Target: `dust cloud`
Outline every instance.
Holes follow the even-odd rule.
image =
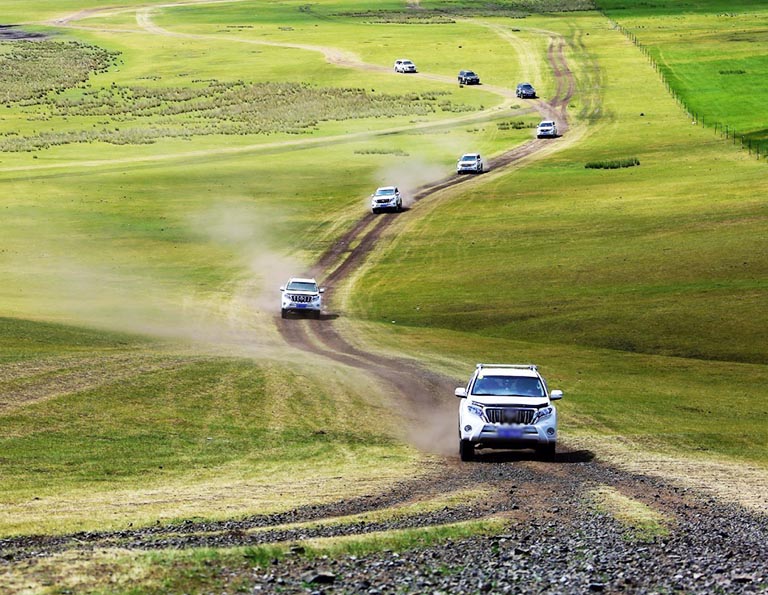
[[[420,187],[445,177],[454,171],[445,164],[430,163],[418,160],[409,160],[405,163],[393,164],[378,171],[375,176],[375,182],[380,186],[392,185],[400,188],[404,207],[411,207],[414,203],[414,196]]]
[[[239,280],[233,292],[233,296],[246,301],[254,308],[273,314],[279,312],[279,287],[285,284],[289,277],[303,274],[306,267],[294,259],[270,247],[270,238],[274,232],[270,229],[268,217],[253,210],[240,206],[217,206],[190,218],[193,229],[206,235],[211,242],[227,248],[233,252],[238,264],[245,271],[245,276]]]
[[[428,406],[418,407],[418,414],[410,421],[411,429],[406,438],[410,444],[424,453],[445,456],[455,456],[458,451],[458,402],[452,393],[432,395],[432,398],[439,397],[440,401]]]
[[[287,349],[274,327],[274,315],[279,309],[279,287],[289,276],[304,269],[298,263],[270,248],[267,218],[247,209],[228,207],[217,207],[189,216],[189,231],[198,237],[201,248],[219,249],[231,255],[231,262],[225,263],[233,272],[232,278],[217,288],[188,279],[190,261],[167,264],[168,260],[154,262],[151,254],[131,262],[116,248],[107,245],[101,254],[79,255],[63,246],[46,245],[44,259],[15,263],[15,268],[24,272],[22,310],[60,322],[187,342],[200,351],[259,357],[273,354],[276,348]]]

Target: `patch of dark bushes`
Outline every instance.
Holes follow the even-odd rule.
[[[633,157],[632,158],[598,161],[589,162],[585,164],[585,168],[590,169],[616,169],[632,167],[640,165],[640,161],[637,158]]]

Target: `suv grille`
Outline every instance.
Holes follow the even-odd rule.
[[[294,302],[303,303],[307,303],[312,302],[313,296],[309,295],[297,294],[289,294],[289,299]]]
[[[500,423],[531,424],[535,414],[535,409],[526,409],[506,407],[504,408],[486,408],[485,413],[487,418],[490,423]]]

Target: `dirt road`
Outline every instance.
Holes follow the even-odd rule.
[[[393,389],[407,401],[414,420],[414,430],[410,434],[415,445],[440,454],[454,454],[456,449],[455,430],[455,407],[448,407],[446,397],[452,394],[457,381],[430,372],[411,360],[372,353],[355,346],[340,333],[335,322],[335,315],[330,314],[317,321],[303,321],[275,318],[279,331],[288,344],[368,372]],[[378,244],[381,237],[397,220],[397,216],[410,216],[407,212],[394,216],[378,217],[369,212],[321,256],[309,272],[313,277],[323,277],[323,284],[331,290],[341,285],[362,266],[365,260]],[[570,126],[566,108],[575,90],[575,82],[565,59],[566,42],[558,36],[551,36],[548,59],[557,82],[555,96],[547,101],[539,99],[531,102],[543,117],[557,119],[562,137],[554,142],[565,141]],[[552,150],[553,140],[533,139],[489,160],[489,172],[501,172],[526,158]],[[477,177],[452,175],[418,188],[412,198],[416,202],[429,198],[441,191],[460,184],[471,184],[478,181]],[[430,431],[424,432],[422,420],[429,411]]]
[[[561,448],[553,464],[540,463],[523,454],[485,454],[477,464],[461,464],[457,462],[456,405],[449,399],[456,381],[425,370],[412,360],[368,352],[342,335],[333,313],[318,321],[275,320],[281,333],[288,344],[368,372],[401,396],[415,416],[410,438],[417,446],[446,456],[444,469],[432,486],[494,484],[496,493],[486,511],[503,511],[510,516],[510,534],[502,539],[473,539],[395,557],[386,555],[370,556],[360,568],[351,560],[330,565],[335,592],[421,592],[425,585],[436,592],[486,592],[553,593],[683,591],[697,593],[720,591],[735,593],[764,592],[768,577],[760,559],[766,554],[766,516],[722,504],[681,485],[670,485],[656,477],[628,472],[597,461],[591,451]],[[332,289],[340,286],[363,265],[384,232],[405,214],[388,217],[365,216],[320,258],[310,272]],[[631,546],[631,531],[583,504],[593,485],[609,485],[619,493],[664,514],[675,529],[639,547]],[[566,41],[552,36],[547,57],[557,83],[555,97],[536,104],[543,117],[556,119],[567,139],[568,119],[566,108],[575,91],[575,80],[565,57]],[[274,577],[281,577],[280,588],[299,593],[300,578],[322,571],[324,565],[289,562],[254,580],[264,592],[275,592]],[[551,147],[547,141],[531,141],[491,160],[491,170],[500,171]],[[473,183],[471,178],[452,176],[420,188],[414,198],[419,202],[453,185]],[[454,569],[439,576],[429,569],[437,564]],[[428,419],[432,430],[425,436],[416,430],[424,426]],[[741,526],[741,531],[721,531],[722,526]],[[707,470],[697,469],[692,475],[706,476]],[[759,536],[758,540],[745,542],[746,535]],[[713,559],[728,561],[715,567]],[[759,483],[746,491],[760,491]],[[751,552],[745,559],[737,552]],[[421,518],[422,526],[433,523]]]

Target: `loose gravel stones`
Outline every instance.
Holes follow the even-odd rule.
[[[116,546],[141,550],[239,546],[284,541],[294,544],[290,555],[264,568],[222,568],[219,574],[234,584],[246,582],[254,593],[360,594],[470,593],[561,594],[608,593],[720,593],[735,594],[768,593],[768,517],[647,477],[628,474],[584,457],[563,454],[556,463],[492,458],[464,465],[448,462],[433,480],[399,484],[387,493],[320,506],[308,506],[281,514],[218,522],[195,522],[108,533],[85,533],[55,537],[33,536],[0,540],[0,566],[64,551]],[[302,543],[306,538],[363,534],[379,531],[438,525],[487,516],[503,511],[510,520],[503,534],[455,540],[416,550],[316,559],[308,558]],[[495,486],[494,494],[486,500],[378,521],[319,525],[298,529],[281,527],[284,523],[333,518],[384,508],[478,485]],[[596,485],[609,486],[660,511],[669,519],[668,534],[644,540],[592,505],[585,494]]]

